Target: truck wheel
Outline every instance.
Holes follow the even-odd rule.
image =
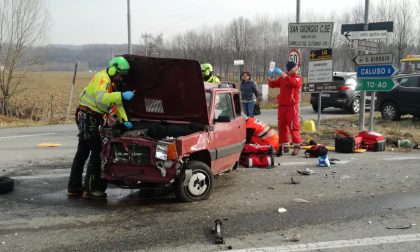
[[[14,186],[14,180],[8,177],[0,177],[0,194],[7,193],[13,190]]]
[[[360,98],[361,97],[358,96],[354,97],[349,107],[349,111],[353,114],[359,113],[361,108],[360,103]]]
[[[209,167],[204,163],[200,161],[191,161],[187,163],[187,170],[191,170],[191,177],[184,171],[181,175],[177,182],[175,190],[175,194],[178,199],[183,202],[191,202],[195,201],[204,200],[208,198],[212,189],[213,185],[213,175]]]
[[[383,104],[381,108],[381,113],[382,119],[389,120],[398,121],[401,117],[401,115],[398,108],[396,104],[391,102],[387,102]]]

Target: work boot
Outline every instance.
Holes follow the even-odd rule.
[[[300,150],[300,146],[294,146],[292,153],[293,157],[294,156],[298,155]]]
[[[283,153],[288,153],[289,152],[289,148],[285,146],[282,146],[283,149]]]
[[[283,153],[282,148],[283,150],[282,146],[280,146],[278,152],[277,153],[277,157],[283,156],[282,155]]]
[[[90,192],[84,191],[82,195],[82,198],[87,199],[96,199],[103,200],[107,199],[107,194],[103,192],[99,191]]]

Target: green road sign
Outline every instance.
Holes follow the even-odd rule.
[[[360,78],[356,81],[358,81],[358,83],[356,87],[356,90],[361,91],[389,91],[391,90],[399,84],[393,79],[391,78]]]

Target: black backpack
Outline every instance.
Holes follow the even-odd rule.
[[[328,153],[328,149],[325,146],[321,145],[314,145],[309,149],[304,152],[306,153],[304,153],[307,158],[317,158],[317,157],[326,155]]]

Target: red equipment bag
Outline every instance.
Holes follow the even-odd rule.
[[[266,155],[271,155],[275,154],[275,152],[272,146],[270,145],[248,144],[245,144],[245,145],[242,151],[242,154],[247,154]]]
[[[386,142],[383,135],[372,131],[364,131],[357,134],[359,135],[357,136],[362,138],[362,142],[361,146],[369,151],[384,151],[385,149]]]
[[[274,159],[272,156],[264,155],[255,155],[252,154],[248,155],[242,155],[240,158],[240,165],[242,165],[244,167],[248,167],[248,168],[252,167],[267,168],[272,168],[274,165]]]

